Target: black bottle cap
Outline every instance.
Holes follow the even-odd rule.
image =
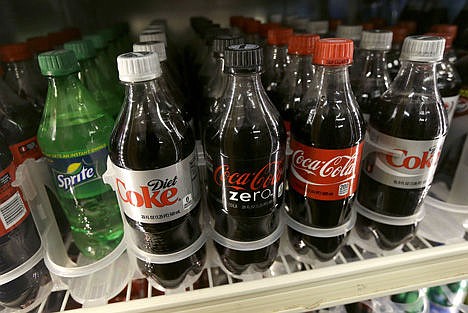
[[[253,44],[239,44],[229,46],[225,51],[225,66],[232,68],[247,69],[261,67],[263,63],[263,54],[262,49],[259,45]]]

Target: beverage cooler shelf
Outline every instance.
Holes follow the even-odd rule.
[[[468,278],[468,242],[463,240],[447,245],[440,245],[429,241],[419,235],[403,247],[401,251],[383,255],[378,255],[365,251],[353,244],[347,244],[332,262],[313,267],[308,264],[298,262],[281,252],[273,265],[267,273],[260,277],[247,277],[242,280],[228,275],[215,265],[209,264],[198,281],[185,290],[175,293],[165,294],[152,288],[144,279],[130,281],[125,289],[115,298],[109,302],[120,301],[102,306],[79,309],[75,312],[89,313],[106,311],[115,313],[124,312],[247,312],[304,312],[396,293],[414,290],[418,288],[444,284]],[[39,306],[38,313],[56,310],[65,311],[77,307],[67,290],[57,288],[48,299]],[[213,260],[215,251],[209,244],[208,260]],[[55,303],[55,309],[50,308],[51,303]]]

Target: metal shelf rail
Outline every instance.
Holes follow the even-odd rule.
[[[201,312],[205,313],[216,312],[282,312],[286,313],[304,312],[367,299],[451,282],[468,278],[468,241],[447,245],[438,245],[418,236],[403,247],[402,253],[386,256],[381,256],[365,251],[353,244],[345,246],[335,260],[336,264],[324,267],[314,268],[307,264],[297,262],[289,256],[280,253],[269,273],[260,279],[249,281],[242,281],[224,273],[218,266],[208,266],[198,281],[184,292],[166,295],[154,289],[149,285],[145,286],[144,298],[134,300],[135,282],[130,281],[119,298],[112,300],[120,302],[97,307],[79,309],[73,312],[81,313],[108,312],[118,313],[129,312],[156,312],[160,313],[179,312]],[[38,308],[37,313],[44,313],[53,310],[65,311],[73,307],[73,302],[67,290],[55,290],[49,298],[53,297],[55,303],[60,302],[60,308],[51,309],[51,301],[46,300]],[[212,247],[207,253],[213,253]]]

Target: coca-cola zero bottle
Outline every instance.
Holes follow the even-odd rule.
[[[224,266],[235,275],[245,273],[252,264],[254,271],[263,272],[272,264],[277,255],[281,231],[279,210],[283,200],[284,189],[285,133],[279,114],[267,97],[260,80],[262,65],[262,49],[256,44],[243,44],[229,46],[225,51],[225,69],[229,76],[227,86],[220,101],[225,110],[216,119],[209,121],[205,134],[205,153],[207,161],[208,206],[211,214],[214,231],[215,245]],[[252,242],[264,241],[264,245],[252,247]],[[225,243],[235,241],[237,248],[230,247]]]

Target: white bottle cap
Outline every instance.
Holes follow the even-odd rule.
[[[269,17],[269,21],[273,23],[280,23],[282,22],[282,18],[283,18],[281,13],[277,13],[275,14],[271,14]]]
[[[363,29],[362,25],[338,25],[336,33],[336,37],[339,38],[343,38],[350,39],[354,41],[357,41],[361,39],[362,28]]]
[[[445,47],[445,40],[443,37],[433,36],[415,35],[417,36],[409,36],[405,38],[400,55],[400,59],[404,60],[426,62],[434,62],[438,61],[442,59]]]
[[[360,44],[360,49],[371,50],[389,50],[391,47],[393,35],[393,31],[379,30],[367,30],[362,32],[362,36]]]
[[[162,74],[158,56],[155,52],[130,52],[117,56],[117,62],[119,74],[119,79],[124,82],[138,82],[151,80],[161,76]]]
[[[320,21],[312,21],[308,23],[307,28],[307,32],[311,34],[324,34],[328,33],[329,26],[329,22],[326,20],[322,20]]]
[[[140,42],[133,44],[133,51],[136,52],[140,52],[144,51],[149,52],[153,52],[157,53],[160,61],[161,62],[165,61],[167,59],[164,42],[158,41],[151,41],[147,42]]]
[[[165,33],[160,31],[143,31],[139,36],[139,40],[140,42],[157,41],[161,41],[165,43],[165,45],[167,45],[167,41]]]
[[[298,18],[293,21],[293,27],[299,30],[303,30],[305,31],[309,22],[309,18]]]
[[[143,32],[154,31],[165,32],[165,29],[164,25],[154,24],[150,24],[152,25],[147,26],[144,30]]]

